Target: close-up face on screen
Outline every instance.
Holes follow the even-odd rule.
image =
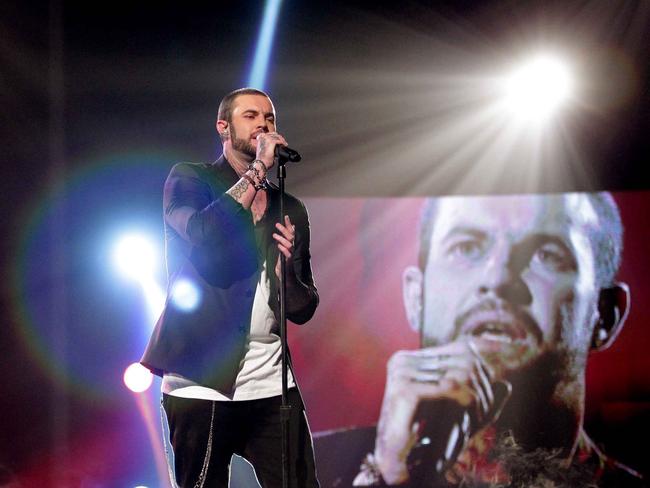
[[[648,287],[643,277],[647,261],[636,243],[647,237],[642,216],[650,201],[648,193],[567,193],[434,197],[411,199],[317,200],[311,221],[327,220],[328,236],[357,234],[355,245],[342,246],[335,261],[314,259],[315,270],[320,270],[319,287],[334,279],[340,300],[323,302],[315,323],[321,328],[348,316],[343,337],[323,338],[328,354],[319,358],[315,388],[333,404],[320,404],[311,412],[316,431],[315,444],[332,486],[363,473],[360,467],[367,453],[376,453],[380,425],[394,423],[412,435],[407,463],[417,463],[420,477],[433,483],[448,478],[470,479],[465,471],[483,469],[488,478],[528,451],[532,467],[534,456],[559,462],[579,453],[584,463],[574,466],[574,475],[585,475],[597,458],[590,446],[589,432],[607,433],[609,446],[633,461],[636,456],[625,439],[641,419],[630,400],[644,388],[642,368],[635,372],[621,366],[618,358],[634,355],[643,361],[643,311],[634,306]],[[464,411],[468,413],[467,445],[457,446],[460,457],[444,460],[453,426]],[[354,396],[344,417],[337,418],[334,403],[349,395]],[[484,456],[478,460],[467,456],[467,446]],[[326,360],[337,373],[322,371]],[[295,361],[307,365],[310,359],[296,356]],[[342,284],[338,275],[344,268],[346,279]],[[400,437],[394,433],[385,443]]]

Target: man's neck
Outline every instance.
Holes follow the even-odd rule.
[[[242,176],[244,172],[248,169],[249,164],[253,161],[254,158],[246,154],[241,153],[233,150],[228,146],[224,148],[224,155],[226,159],[238,176]]]

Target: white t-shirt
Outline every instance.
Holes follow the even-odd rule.
[[[246,353],[240,364],[233,393],[228,395],[211,388],[200,385],[182,376],[172,373],[166,373],[163,378],[162,385],[162,392],[174,396],[185,398],[226,401],[248,400],[265,398],[281,395],[282,388],[281,341],[279,334],[279,325],[276,320],[273,312],[268,303],[270,287],[266,279],[266,264],[265,262],[257,283],[253,305],[250,330],[246,343]],[[296,386],[290,368],[288,374],[288,387]]]

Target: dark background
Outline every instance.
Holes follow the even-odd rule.
[[[0,4],[0,116],[2,227],[4,236],[0,245],[4,283],[1,296],[0,367],[3,394],[0,403],[0,466],[19,477],[25,486],[128,486],[141,465],[155,464],[147,450],[148,441],[132,397],[124,393],[120,371],[137,358],[147,334],[132,325],[144,320],[136,287],[122,282],[119,288],[107,262],[113,233],[128,225],[160,235],[161,184],[174,161],[211,161],[220,153],[213,129],[217,103],[226,92],[246,84],[263,9],[263,2],[137,2],[126,7],[113,2],[26,2]],[[292,1],[282,4],[267,85],[278,110],[280,129],[306,161],[291,170],[292,192],[307,198],[403,197],[433,194],[586,190],[645,191],[650,185],[645,165],[648,160],[650,9],[649,2],[579,1],[327,2]],[[446,156],[426,144],[445,124],[481,103],[481,99],[460,91],[443,102],[430,98],[456,86],[442,74],[490,72],[530,42],[567,46],[579,60],[588,80],[581,108],[570,113],[566,125],[573,155],[543,160],[536,178],[530,178],[530,167],[513,163],[495,168],[472,152],[441,172]],[[647,432],[647,390],[638,396],[638,418]],[[321,412],[316,428],[339,427],[344,420]],[[603,422],[595,427],[605,436],[614,435]],[[491,174],[490,178],[463,179],[468,174]],[[316,386],[305,395],[316,404]]]

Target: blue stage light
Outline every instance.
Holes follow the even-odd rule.
[[[264,90],[269,62],[279,10],[282,0],[267,0],[264,12],[264,15],[259,34],[251,70],[248,82],[248,86]]]
[[[150,240],[139,234],[126,234],[118,240],[113,252],[113,261],[118,270],[126,277],[135,281],[141,285],[148,306],[150,318],[153,324],[158,317],[164,307],[165,294],[162,288],[155,280],[157,264],[161,261],[160,254]]]
[[[150,241],[141,235],[135,234],[129,234],[122,237],[117,243],[114,249],[113,258],[114,263],[120,272],[126,276],[137,281],[141,281],[145,277],[152,276],[155,265],[155,253],[154,248]]]

